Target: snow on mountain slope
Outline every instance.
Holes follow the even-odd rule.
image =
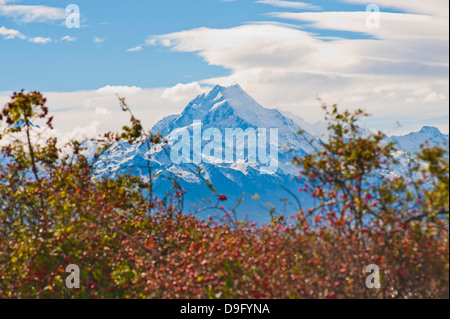
[[[318,139],[323,141],[327,141],[329,137],[329,130],[328,132],[329,123],[322,121],[320,121],[314,124],[311,124],[305,121],[303,118],[288,111],[279,111],[283,113],[282,114],[291,119],[298,125],[301,127],[307,132],[311,134]],[[366,137],[373,133],[372,131],[364,127],[360,127],[360,136]]]
[[[402,136],[392,136],[388,139],[394,142],[400,150],[404,151],[409,154],[414,154],[420,152],[420,146],[428,142],[428,143],[432,145],[443,146],[448,148],[449,142],[449,135],[442,134],[439,129],[433,127],[425,126],[418,132],[413,132],[409,134]]]
[[[151,131],[156,132],[160,132],[163,136],[167,136],[173,129],[191,126],[196,119],[202,121],[203,128],[217,128],[220,130],[227,128],[234,128],[238,127],[243,129],[252,128],[278,128],[279,132],[279,144],[302,148],[307,152],[312,151],[314,147],[298,138],[298,131],[303,129],[291,119],[285,116],[277,110],[264,108],[246,93],[239,85],[229,87],[216,86],[207,94],[200,95],[190,103],[180,115],[173,115],[163,119],[156,124]],[[307,139],[315,140],[312,135],[306,134]]]
[[[319,139],[321,139],[325,138],[328,134],[328,123],[321,121],[314,124],[311,124],[307,122],[301,117],[288,111],[280,110],[281,113],[287,117],[291,119],[304,130]]]
[[[292,174],[296,174],[290,163],[294,155],[298,156],[307,154],[320,147],[319,141],[310,134],[306,132],[303,137],[298,136],[298,132],[303,129],[291,119],[286,117],[277,110],[264,108],[242,90],[240,86],[237,85],[229,87],[216,86],[207,94],[200,95],[190,103],[180,115],[173,115],[163,119],[156,124],[151,131],[155,132],[159,132],[164,136],[169,136],[174,131],[185,128],[192,132],[194,121],[201,121],[203,131],[210,128],[218,129],[221,133],[225,135],[225,130],[231,128],[240,128],[244,130],[251,128],[255,129],[262,128],[268,129],[273,128],[278,128],[278,141],[279,151],[278,158],[279,164],[279,169],[285,173]],[[289,149],[295,149],[294,153],[290,152]],[[312,144],[308,142],[312,140]]]

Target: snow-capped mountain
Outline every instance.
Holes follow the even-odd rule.
[[[320,147],[319,140],[309,133],[299,136],[298,132],[303,129],[291,119],[281,114],[278,110],[264,108],[242,90],[239,85],[229,87],[216,86],[208,93],[202,94],[189,103],[182,113],[164,118],[153,127],[152,132],[159,132],[170,140],[169,147],[149,151],[144,143],[136,145],[121,144],[118,150],[109,155],[108,164],[101,162],[98,168],[101,175],[113,176],[129,168],[133,174],[146,177],[146,154],[151,154],[151,164],[158,177],[155,181],[155,191],[161,197],[170,186],[169,176],[177,176],[182,187],[186,189],[186,204],[187,212],[195,211],[196,206],[204,207],[203,199],[213,197],[201,178],[195,173],[200,167],[205,177],[212,181],[218,192],[226,194],[229,199],[225,204],[230,208],[236,204],[236,200],[244,195],[244,202],[240,205],[241,219],[247,214],[253,219],[264,221],[269,219],[268,211],[274,206],[278,211],[297,209],[297,203],[289,193],[299,189],[295,179],[299,171],[291,164],[293,156],[301,156],[311,152]],[[278,128],[277,154],[276,158],[277,170],[263,174],[265,166],[260,161],[250,162],[248,151],[243,161],[228,162],[224,161],[211,161],[203,154],[203,159],[200,164],[188,163],[174,164],[169,150],[178,142],[176,133],[184,130],[190,133],[190,142],[194,145],[193,137],[194,123],[202,124],[202,131],[216,128],[225,138],[227,129],[267,129],[267,142],[270,143],[269,129]],[[224,152],[228,145],[226,140],[221,143]],[[210,141],[201,141],[201,148],[205,147]],[[235,157],[242,145],[233,150]],[[188,155],[193,156],[193,146]],[[244,143],[248,146],[249,140]],[[254,198],[263,198],[263,201]]]
[[[203,94],[191,101],[181,114],[168,116],[160,121],[153,127],[152,132],[159,132],[169,140],[169,145],[157,147],[149,151],[145,143],[130,145],[123,142],[98,165],[98,175],[113,176],[128,171],[132,174],[148,178],[147,165],[147,158],[150,158],[153,171],[158,177],[154,180],[154,190],[157,196],[163,197],[172,184],[170,178],[176,177],[181,186],[187,191],[184,205],[186,214],[210,205],[203,200],[210,198],[215,205],[215,198],[205,184],[205,180],[196,173],[198,167],[202,169],[204,177],[211,181],[219,193],[227,194],[229,200],[224,204],[228,208],[232,208],[241,196],[244,200],[238,210],[239,217],[243,219],[248,215],[252,220],[264,222],[269,220],[269,212],[274,206],[278,213],[297,211],[298,205],[292,193],[299,197],[304,206],[312,199],[301,197],[298,191],[299,183],[297,179],[298,169],[291,164],[293,156],[300,156],[313,152],[321,147],[320,140],[324,135],[326,124],[321,122],[315,125],[310,125],[298,117],[290,116],[275,109],[264,108],[246,93],[239,85],[228,87],[216,86],[208,93]],[[201,125],[200,131],[214,130],[221,137],[226,137],[228,129],[257,130],[262,128],[267,130],[266,134],[255,134],[257,140],[264,136],[267,146],[271,145],[269,129],[278,128],[278,138],[275,156],[269,155],[270,161],[276,163],[276,169],[272,171],[265,171],[266,163],[261,162],[259,155],[257,161],[251,161],[250,151],[241,153],[245,156],[238,161],[238,153],[251,145],[251,138],[240,140],[241,144],[231,148],[234,161],[226,161],[226,149],[230,149],[229,141],[220,140],[214,144],[223,153],[215,154],[199,154],[195,164],[195,149],[202,150],[212,143],[212,139],[195,139],[195,133]],[[425,128],[420,132],[402,137],[392,137],[402,151],[409,152],[426,140],[439,144],[449,137],[432,128]],[[183,131],[187,136],[188,154],[171,153],[183,138]],[[216,213],[213,211],[206,211],[199,215],[204,217]],[[404,168],[400,165],[395,173],[402,174]],[[369,130],[362,128],[361,134],[369,134]],[[302,130],[307,132],[301,136],[297,133]],[[270,152],[268,146],[265,153]]]
[[[449,143],[449,135],[442,134],[437,128],[433,127],[425,126],[418,132],[413,132],[409,134],[402,136],[391,136],[389,141],[393,141],[396,144],[398,148],[409,154],[414,154],[420,152],[421,145],[428,143],[432,145],[436,145],[441,146],[448,147]]]
[[[303,155],[313,151],[320,146],[317,139],[307,131],[302,138],[297,134],[302,128],[291,119],[285,116],[277,110],[264,108],[246,93],[239,85],[229,87],[215,86],[207,95],[206,93],[199,96],[190,103],[181,114],[167,117],[158,122],[152,129],[153,132],[159,132],[164,136],[172,137],[170,134],[181,129],[187,129],[191,134],[193,129],[193,123],[197,121],[201,122],[202,126],[202,130],[213,129],[217,129],[225,136],[226,130],[229,129],[239,128],[243,130],[263,128],[267,130],[274,128],[278,129],[278,140],[277,145],[284,147],[278,151],[278,168],[285,173],[293,173],[290,163],[293,155],[288,149],[295,149],[295,155]],[[232,166],[232,169],[243,170]],[[223,144],[224,148],[228,145]]]

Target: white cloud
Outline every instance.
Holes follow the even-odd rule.
[[[107,39],[104,37],[100,38],[100,37],[95,36],[93,40],[95,43],[102,43]]]
[[[150,38],[146,40],[145,43],[146,45],[150,46],[157,45],[158,43],[158,42],[156,38]]]
[[[449,36],[448,27],[449,29],[449,19],[444,17],[416,14],[406,14],[398,13],[380,12],[380,28],[369,28],[366,24],[366,20],[371,13],[363,11],[361,12],[310,12],[294,13],[290,12],[272,13],[271,15],[275,17],[287,19],[311,22],[311,26],[315,28],[365,33],[385,39],[437,39],[446,40]]]
[[[111,112],[106,108],[102,106],[96,106],[95,110],[95,114],[103,117],[106,117],[111,115]]]
[[[179,102],[193,99],[198,95],[204,93],[205,91],[198,82],[191,82],[193,83],[184,84],[180,83],[170,88],[165,89],[162,95],[162,99],[168,100],[172,102]]]
[[[32,37],[34,38],[29,38],[28,41],[37,44],[46,44],[53,41],[52,40],[50,37]]]
[[[142,91],[142,88],[134,86],[130,87],[131,86],[112,86],[108,85],[104,87],[97,90],[96,92],[103,95],[119,94],[120,95],[134,95]]]
[[[445,94],[441,93],[439,93],[434,91],[429,94],[422,100],[425,102],[437,102],[445,100],[446,98]]]
[[[77,40],[77,38],[76,37],[72,37],[68,35],[63,37],[62,36],[61,41],[69,42],[73,42]]]
[[[46,44],[52,42],[52,39],[49,37],[28,37],[23,34],[19,31],[18,30],[10,29],[7,28],[2,26],[1,28],[0,26],[0,37],[3,37],[3,39],[8,40],[17,38],[23,40],[27,40],[32,43],[39,44]],[[60,41],[71,42],[78,40],[74,37],[67,36],[61,37]],[[55,42],[57,42],[56,39]]]
[[[26,38],[22,33],[17,30],[7,28],[3,26],[1,27],[0,28],[0,36],[7,40],[12,39],[18,38],[21,39],[26,39]]]
[[[423,14],[430,14],[436,16],[448,16],[449,10],[449,0],[429,0],[425,1],[421,0],[398,0],[394,1],[390,0],[378,0],[375,2],[372,0],[344,0],[345,2],[352,3],[368,5],[374,3],[375,3],[383,9],[383,7],[398,9],[408,12]]]
[[[60,20],[64,20],[66,18],[66,14],[64,9],[40,5],[20,5],[8,4],[14,1],[8,0],[4,0],[0,2],[0,16],[6,16],[11,17],[23,23],[38,22],[51,22]]]
[[[134,52],[141,51],[143,49],[142,45],[138,45],[140,46],[137,46],[133,48],[127,49],[127,52]]]
[[[210,64],[223,66],[229,69],[238,70],[260,67],[278,67],[298,64],[300,60],[307,64],[306,56],[313,54],[316,49],[318,41],[311,37],[306,32],[272,25],[248,25],[229,29],[213,29],[203,28],[169,34],[148,39],[164,46],[171,43],[173,49],[184,52],[196,52]]]
[[[131,108],[135,116],[139,118],[146,129],[151,129],[153,125],[163,117],[173,114],[180,113],[190,100],[192,96],[186,96],[184,100],[179,100],[176,102],[163,98],[162,95],[167,88],[143,89],[135,87],[117,86],[107,86],[98,90],[69,92],[42,92],[47,99],[47,104],[50,113],[54,118],[55,129],[60,132],[59,136],[70,133],[73,136],[87,136],[91,137],[97,134],[104,133],[110,130],[119,131],[129,120],[129,115],[124,113],[121,109],[119,103],[116,93],[126,98],[127,103]],[[0,105],[3,105],[10,100],[11,92],[0,92]]]
[[[308,3],[302,2],[289,1],[273,0],[259,0],[255,2],[257,3],[271,5],[273,6],[285,8],[302,9],[319,10],[322,8]]]

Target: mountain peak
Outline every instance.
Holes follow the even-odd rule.
[[[234,104],[238,102],[242,102],[243,100],[247,103],[254,104],[256,103],[253,98],[252,98],[243,90],[239,84],[234,84],[236,85],[226,86],[217,85],[207,94],[206,98],[210,100],[216,101],[223,97],[222,101],[223,100],[227,100],[229,102],[234,101]]]
[[[237,84],[231,86],[227,86],[216,85],[209,91],[198,96],[190,102],[180,115],[173,115],[163,119],[156,124],[152,129],[165,134],[170,133],[173,129],[192,125],[194,120],[200,120],[205,123],[216,124],[226,122],[232,127],[232,120],[237,120],[236,115],[245,120],[250,120],[254,119],[263,107],[252,98]]]
[[[235,85],[226,86],[218,85],[214,86],[213,91],[215,90],[216,91],[225,92],[231,90],[237,90],[244,91],[239,84],[233,84]]]
[[[449,135],[442,134],[438,128],[430,126],[425,126],[418,132],[413,132],[406,135],[400,136],[392,136],[391,139],[396,143],[399,148],[407,153],[412,154],[416,153],[421,152],[420,144],[430,143],[434,145],[442,147],[449,144]]]
[[[229,128],[246,128],[250,127],[267,128],[277,127],[287,136],[293,132],[296,134],[299,129],[292,120],[286,118],[278,110],[264,108],[242,89],[240,85],[236,84],[228,87],[216,85],[207,93],[200,95],[190,102],[181,114],[163,119],[154,126],[153,130],[165,135],[178,128],[191,126],[194,121],[201,121],[204,127]]]
[[[435,135],[440,135],[442,134],[438,128],[430,126],[424,126],[420,131],[419,133]]]
[[[208,93],[203,93],[190,102],[181,115],[188,115],[193,118],[197,119],[201,119],[211,112],[216,113],[221,110],[225,111],[231,109],[238,115],[246,117],[252,114],[262,112],[260,111],[264,108],[258,103],[242,89],[240,85],[236,84],[237,85],[227,86],[227,87],[219,85],[214,86]]]

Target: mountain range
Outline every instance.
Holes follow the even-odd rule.
[[[152,169],[157,177],[154,181],[154,192],[163,198],[172,184],[171,179],[176,177],[179,183],[186,191],[184,208],[186,213],[193,213],[200,209],[216,204],[215,196],[205,184],[205,178],[211,181],[218,192],[227,195],[228,201],[223,204],[227,208],[232,208],[238,200],[243,199],[237,210],[239,219],[249,218],[254,221],[265,222],[269,220],[269,212],[274,208],[280,213],[291,213],[297,211],[298,203],[292,194],[296,195],[305,206],[311,202],[310,198],[300,196],[299,192],[298,169],[291,164],[293,156],[303,156],[320,148],[320,139],[325,139],[327,123],[321,122],[311,125],[298,116],[275,109],[263,108],[238,85],[227,87],[215,86],[212,90],[197,97],[189,103],[182,113],[169,116],[161,120],[152,128],[152,132],[159,132],[169,140],[168,145],[155,147],[149,151],[145,143],[130,144],[122,142],[98,164],[97,171],[100,176],[104,175],[113,177],[123,172],[129,172],[148,180],[147,165],[147,158],[150,158]],[[179,131],[189,132],[192,147],[189,152],[192,159],[196,141],[192,140],[196,122],[202,124],[202,130],[215,129],[225,136],[226,130],[239,128],[243,130],[263,128],[278,128],[277,159],[277,170],[263,173],[265,165],[258,161],[254,162],[250,161],[249,153],[245,154],[245,161],[231,162],[212,160],[210,154],[202,154],[200,163],[174,163],[169,149],[178,143]],[[396,143],[400,152],[407,159],[389,174],[403,174],[406,169],[408,155],[418,151],[421,143],[428,141],[435,145],[448,144],[449,136],[442,134],[437,128],[425,127],[421,131],[402,136],[394,136],[387,139]],[[205,210],[198,216],[203,217],[215,214],[214,210]],[[249,146],[250,140],[244,140],[245,145],[236,145],[235,154],[240,148]],[[210,141],[200,141],[200,149]],[[369,134],[369,130],[363,128],[360,134]],[[226,141],[221,143],[223,149],[227,149]],[[305,132],[302,136],[298,135],[299,130]],[[201,176],[197,173],[199,168],[202,172]]]

